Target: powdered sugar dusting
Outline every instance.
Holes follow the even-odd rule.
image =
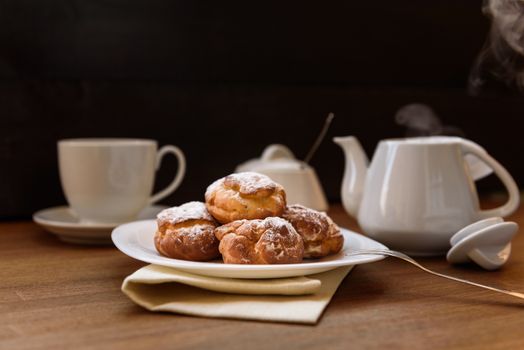
[[[298,219],[311,221],[312,222],[318,222],[329,217],[323,212],[317,211],[306,207],[299,204],[295,204],[291,205],[288,205],[284,214],[288,216],[291,216]]]
[[[293,226],[302,237],[305,245],[304,257],[309,258],[316,258],[339,252],[338,251],[342,248],[343,238],[338,227],[326,213],[318,211],[297,204],[288,206],[282,217],[290,221]]]
[[[174,230],[167,230],[166,232],[173,234],[177,236],[184,241],[184,244],[194,246],[203,246],[204,241],[202,240],[204,239],[203,235],[209,235],[213,236],[213,227],[208,224],[207,225],[203,224],[199,224],[176,229]]]
[[[285,246],[292,244],[292,242],[299,237],[298,233],[296,231],[290,223],[283,219],[278,217],[268,217],[263,220],[263,224],[265,225],[266,229],[264,233],[266,240],[266,244],[265,249],[271,251],[276,251],[285,250]],[[287,231],[288,234],[283,234]],[[284,227],[287,230],[283,230]],[[292,237],[295,235],[297,237]]]
[[[180,206],[176,207],[169,208],[162,211],[156,216],[159,221],[167,221],[173,223],[178,223],[190,220],[206,220],[214,222],[214,218],[208,212],[204,203],[197,201],[193,201],[184,204]]]
[[[267,176],[259,173],[253,172],[243,172],[239,173],[235,173],[227,176],[224,181],[230,184],[239,186],[239,192],[244,193],[254,193],[261,189],[268,189],[273,190],[277,187],[276,183]]]
[[[315,241],[322,240],[337,234],[339,230],[327,214],[303,206],[298,204],[288,206],[283,214],[283,218],[290,221],[295,228],[302,236],[307,241]]]
[[[289,222],[279,217],[269,217],[263,220],[266,230],[257,245],[259,249],[263,250],[270,254],[272,263],[281,263],[286,261],[291,262],[297,262],[302,260],[303,254],[303,242],[301,237]]]
[[[267,228],[273,228],[277,229],[284,226],[285,227],[291,232],[295,232],[295,230],[291,224],[287,221],[279,217],[268,217],[263,220],[263,221]]]

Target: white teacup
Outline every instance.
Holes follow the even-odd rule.
[[[171,145],[164,146],[157,152],[157,141],[144,139],[94,138],[66,139],[58,142],[58,150],[59,170],[63,191],[71,208],[82,222],[119,223],[135,219],[141,210],[150,204],[154,203],[171,194],[180,184],[184,176],[186,166],[184,154],[179,148]],[[173,180],[164,190],[152,195],[155,173],[159,167],[163,156],[169,153],[175,155],[178,160],[178,170]]]

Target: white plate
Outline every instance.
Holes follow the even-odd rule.
[[[48,231],[58,236],[58,238],[66,242],[84,244],[111,244],[111,231],[120,224],[116,223],[114,224],[108,223],[89,223],[81,222],[75,215],[69,207],[65,206],[60,206],[41,210],[37,212],[33,215],[33,220],[38,224]],[[168,207],[164,206],[156,205],[145,208],[139,215],[137,219],[150,219],[155,218],[158,213]]]
[[[297,264],[261,265],[223,264],[221,260],[209,262],[198,262],[174,259],[161,256],[156,250],[154,244],[154,235],[157,227],[155,220],[146,220],[129,223],[119,226],[113,230],[112,239],[118,249],[127,255],[138,260],[158,265],[175,268],[179,270],[202,275],[219,277],[256,279],[301,276],[318,273],[334,269],[341,266],[361,264],[381,260],[385,256],[370,255],[346,256],[345,253],[359,249],[387,249],[384,245],[364,236],[345,229],[341,229],[345,239],[344,246],[340,253],[320,259],[305,260],[301,263]]]

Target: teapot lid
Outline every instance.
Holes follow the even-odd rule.
[[[237,167],[237,171],[256,171],[263,172],[268,170],[273,171],[292,171],[301,170],[309,166],[303,162],[296,159],[292,151],[284,145],[280,144],[271,144],[264,149],[261,157],[249,160],[241,164]]]

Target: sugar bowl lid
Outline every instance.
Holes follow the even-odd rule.
[[[267,171],[277,171],[281,172],[301,170],[310,166],[296,159],[292,151],[287,146],[280,144],[269,144],[264,150],[260,158],[251,159],[239,165],[236,170],[238,172],[248,171],[261,172],[263,173]]]
[[[465,227],[451,237],[450,242],[452,247],[447,254],[447,260],[451,263],[464,263],[469,261],[473,261],[485,269],[492,270],[499,268],[506,263],[509,258],[511,251],[511,241],[518,230],[518,225],[514,222],[506,222],[500,217],[492,217],[474,223]]]

